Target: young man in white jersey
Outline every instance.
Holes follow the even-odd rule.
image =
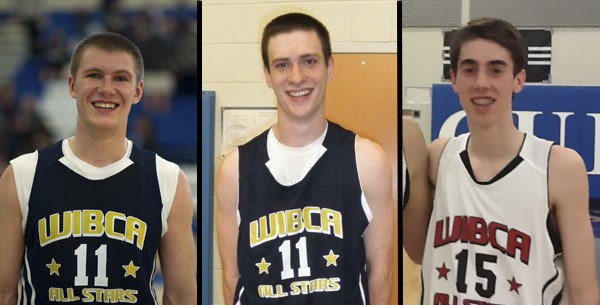
[[[595,262],[592,230],[589,217],[587,176],[583,160],[575,151],[521,132],[513,125],[512,106],[513,95],[521,91],[525,82],[526,49],[522,37],[509,22],[493,18],[482,18],[471,22],[454,33],[451,42],[451,83],[466,114],[469,133],[453,138],[437,139],[429,146],[430,180],[436,188],[423,259],[423,304],[598,304],[599,296],[595,271]]]
[[[216,181],[218,242],[223,269],[223,283],[225,304],[290,304],[298,305],[321,304],[388,304],[391,288],[392,213],[391,172],[387,156],[378,144],[355,135],[326,119],[324,103],[326,84],[333,76],[333,62],[328,32],[320,22],[305,14],[291,13],[277,17],[265,27],[262,40],[263,69],[267,84],[274,92],[277,99],[278,121],[276,125],[228,155],[221,165]]]
[[[402,121],[402,180],[403,186],[402,193],[403,223],[403,245],[408,255],[415,263],[420,264],[422,260],[423,250],[423,242],[426,236],[426,230],[431,208],[430,197],[430,188],[428,178],[428,172],[427,147],[422,133],[419,127],[415,121],[409,118],[403,116]]]

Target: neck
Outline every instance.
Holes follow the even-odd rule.
[[[76,132],[75,136],[69,140],[69,144],[71,149],[77,158],[91,165],[98,167],[102,167],[116,162],[121,159],[125,155],[127,148],[127,142],[124,134],[119,136],[111,135],[100,135],[81,132]]]
[[[325,130],[327,123],[326,118],[322,117],[308,122],[294,122],[286,120],[279,122],[273,127],[273,131],[279,142],[287,146],[294,147],[303,147],[315,141],[322,135]]]
[[[512,124],[505,126],[496,125],[486,129],[478,128],[470,132],[470,137],[467,149],[470,156],[476,156],[483,159],[498,159],[513,158],[518,152],[522,144],[523,138],[523,133],[516,129],[516,127]]]

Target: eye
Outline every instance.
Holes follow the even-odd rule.
[[[91,78],[98,78],[101,76],[97,73],[90,73],[86,75],[86,77]]]
[[[284,62],[279,62],[275,64],[275,68],[280,69],[281,69],[285,68],[289,66],[288,63]]]
[[[463,73],[468,74],[473,74],[475,71],[476,70],[472,67],[466,67],[462,69]]]
[[[129,80],[127,77],[123,76],[119,76],[115,77],[115,80],[120,81],[121,81],[125,82]]]
[[[313,65],[317,63],[317,60],[315,59],[307,59],[306,62],[308,65]]]

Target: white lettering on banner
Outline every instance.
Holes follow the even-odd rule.
[[[513,114],[516,114],[518,118],[517,128],[521,131],[525,133],[534,134],[534,120],[536,115],[542,114],[542,112],[540,111],[513,111]]]
[[[466,116],[465,110],[461,110],[449,116],[442,125],[439,132],[439,136],[437,137],[451,137],[455,136],[456,130],[457,127],[459,122]]]
[[[596,113],[588,113],[587,115],[593,118],[594,118],[594,128],[595,132],[594,143],[594,167],[591,172],[587,173],[591,175],[596,175],[600,174],[600,124],[599,126],[600,118],[600,114]]]
[[[594,166],[592,170],[587,173],[590,175],[600,175],[600,113],[587,113],[587,116],[594,118],[594,129],[595,133],[594,140],[594,151],[593,162]],[[440,129],[438,137],[452,137],[456,135],[456,130],[461,120],[467,116],[464,110],[460,110],[448,117],[443,123]],[[531,134],[534,134],[534,121],[536,116],[544,112],[538,111],[513,111],[513,114],[517,114],[518,120],[517,127],[520,131]],[[560,121],[559,125],[560,131],[559,129],[560,141],[558,145],[565,146],[566,122],[567,118],[575,114],[572,112],[552,112],[552,114],[558,116]]]
[[[559,127],[560,125],[560,140],[559,145],[561,146],[565,146],[565,134],[566,118],[569,116],[575,114],[572,112],[554,112],[552,113],[560,117],[560,122]]]

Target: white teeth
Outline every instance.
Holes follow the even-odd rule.
[[[116,105],[111,103],[94,103],[94,105],[96,108],[113,109],[117,106]]]
[[[491,104],[495,101],[493,99],[489,98],[480,98],[476,99],[472,99],[473,102],[477,105],[482,106],[486,106]]]
[[[289,91],[289,95],[293,96],[294,97],[298,97],[307,95],[312,91],[308,90],[302,90],[304,91],[290,92]]]

